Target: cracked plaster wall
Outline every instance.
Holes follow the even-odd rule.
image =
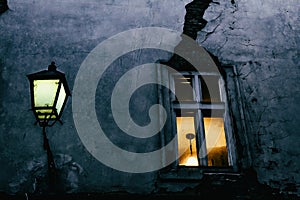
[[[0,50],[1,88],[0,163],[0,191],[12,194],[32,193],[37,194],[47,192],[46,173],[46,153],[43,149],[42,128],[34,125],[35,119],[30,109],[29,82],[26,75],[46,68],[53,59],[56,63],[59,70],[65,72],[71,91],[78,69],[83,61],[93,48],[106,39],[116,34],[129,29],[150,26],[167,27],[181,32],[183,27],[186,2],[169,0],[134,1],[112,0],[99,1],[93,0],[82,1],[72,0],[37,1],[31,0],[20,1],[10,0],[8,4],[10,9],[0,15]],[[156,173],[134,174],[120,172],[104,165],[95,159],[84,147],[77,134],[72,115],[72,96],[67,104],[62,117],[63,125],[58,124],[46,130],[49,138],[49,142],[58,168],[61,180],[60,189],[64,192],[106,192],[121,191],[144,193],[150,193],[154,188]],[[113,84],[124,72],[134,66],[146,62],[155,62],[159,56],[145,53],[139,50],[117,60],[110,69],[115,69],[105,80],[105,85]],[[103,126],[110,130],[120,132],[111,121],[111,114],[103,111],[110,107],[107,100],[112,89],[105,87],[98,87],[97,98],[97,107],[99,118],[104,118]],[[149,107],[148,102],[158,98],[154,95],[146,95],[141,90],[141,99],[133,99],[133,103],[138,102],[135,112],[142,116],[132,115],[137,120],[148,118],[140,113]],[[139,145],[140,149],[154,148],[158,140],[143,145]],[[122,146],[122,138],[115,137],[118,134],[112,134],[112,139]],[[135,144],[133,139],[126,147],[134,149]],[[146,92],[154,93],[155,87],[147,87]],[[118,67],[121,63],[123,68]]]
[[[147,26],[157,26],[170,28],[179,31],[183,31],[185,7],[190,1],[157,0],[145,1],[122,1],[108,0],[100,2],[93,0],[79,2],[75,0],[53,1],[35,1],[31,0],[21,1],[11,0],[8,5],[10,9],[0,16],[0,47],[1,93],[0,162],[1,166],[0,183],[0,191],[14,194],[20,192],[42,192],[45,169],[45,153],[42,148],[42,138],[41,129],[34,125],[33,115],[30,111],[28,84],[25,75],[46,67],[52,60],[56,61],[60,70],[64,71],[72,88],[76,73],[83,60],[94,47],[102,41],[115,34],[128,29]],[[253,165],[261,182],[299,195],[299,156],[300,152],[298,123],[299,119],[299,46],[299,14],[300,10],[298,1],[244,0],[220,0],[211,3],[203,15],[207,25],[194,36],[197,42],[217,57],[222,64],[235,66],[242,93],[241,103],[245,110],[245,119]],[[86,151],[78,137],[73,123],[71,106],[69,102],[63,115],[64,124],[47,129],[49,140],[62,175],[62,189],[68,192],[91,191],[110,191],[153,192],[156,175],[151,173],[142,175],[121,173],[106,167],[98,162]],[[135,59],[138,55],[132,55]]]
[[[295,1],[246,0],[228,1],[221,0],[210,4],[204,15],[207,25],[198,34],[197,41],[219,59],[221,63],[235,66],[238,79],[240,84],[242,96],[241,102],[246,112],[245,116],[252,158],[253,166],[257,172],[259,181],[292,193],[299,193],[300,167],[299,157],[300,153],[299,116],[300,86],[300,60],[299,55],[300,45],[300,19],[299,15],[300,9],[299,2]]]

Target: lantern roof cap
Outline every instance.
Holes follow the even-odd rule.
[[[27,76],[30,81],[35,80],[44,80],[53,79],[57,79],[61,80],[64,85],[67,95],[70,96],[71,94],[66,80],[65,75],[63,72],[58,71],[56,66],[55,63],[56,62],[50,62],[52,63],[48,66],[48,70],[43,70],[35,73],[29,74]]]
[[[56,71],[57,68],[54,61],[52,61],[50,65],[48,67],[48,71]]]

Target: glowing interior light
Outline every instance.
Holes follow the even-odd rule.
[[[197,158],[193,157],[189,157],[186,162],[185,165],[188,166],[198,166],[198,162]]]
[[[191,141],[186,138],[186,134],[189,133],[195,135],[195,132],[194,117],[176,117],[177,127],[178,147],[178,153],[180,156],[179,161],[179,165],[184,166],[199,166],[199,164],[197,158],[197,153],[196,140],[194,137]]]
[[[224,124],[223,118],[204,117],[204,123],[205,133],[207,152],[208,166],[229,166],[228,161],[228,154],[225,135]]]

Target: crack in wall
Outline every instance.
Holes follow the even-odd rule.
[[[195,0],[185,5],[186,12],[183,29],[183,34],[193,39],[194,40],[196,40],[199,31],[200,31],[206,26],[207,22],[203,17],[206,10],[209,7],[210,3],[217,3],[210,0]],[[176,69],[185,70],[194,70],[194,68],[191,64],[181,57],[176,54],[175,54],[166,62],[160,62]],[[217,58],[209,52],[208,52],[211,56],[214,61],[215,61],[217,65],[219,62]],[[183,40],[176,46],[179,47],[185,43],[184,37]]]
[[[186,10],[185,20],[183,30],[183,34],[184,34],[194,39],[194,41],[197,37],[197,33],[205,27],[207,23],[207,21],[203,18],[205,11],[209,6],[209,4],[213,1],[211,0],[195,0],[185,6]]]

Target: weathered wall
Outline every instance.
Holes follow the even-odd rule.
[[[146,1],[141,0],[135,1],[108,0],[104,1],[89,0],[80,2],[75,0],[53,1],[22,1],[10,0],[9,5],[10,10],[0,15],[0,55],[1,83],[0,94],[1,100],[0,155],[0,191],[11,193],[39,192],[45,188],[46,156],[42,146],[41,128],[33,125],[34,119],[30,109],[29,84],[25,75],[43,69],[53,60],[57,63],[58,69],[66,73],[67,79],[72,90],[77,71],[83,61],[93,48],[110,36],[129,29],[150,26],[166,27],[182,32],[186,13],[185,6],[189,1],[158,0]],[[242,94],[241,103],[245,110],[245,120],[252,159],[252,163],[260,181],[273,187],[299,194],[299,129],[297,125],[299,106],[299,30],[299,5],[296,1],[246,0],[221,0],[210,4],[204,15],[207,25],[198,33],[197,42],[219,58],[221,63],[235,66]],[[89,154],[78,137],[72,116],[71,97],[63,114],[64,125],[57,124],[47,130],[51,147],[61,174],[61,190],[68,192],[93,191],[122,191],[148,193],[155,190],[156,173],[134,174],[119,172],[103,165]],[[115,78],[105,80],[113,83],[128,69],[135,65],[149,61],[153,61],[157,58],[138,52],[116,61],[115,68],[121,62],[125,67],[118,71],[109,73]],[[136,98],[135,102],[143,102],[135,109],[141,113],[149,107],[146,100]],[[105,126],[110,129],[112,122],[109,113],[98,113],[100,119],[107,119]],[[153,144],[145,143],[147,151],[156,148],[157,142],[154,137]],[[107,99],[97,107],[107,108]],[[97,90],[98,97],[109,98]],[[153,92],[156,88],[149,87],[146,93]],[[110,87],[104,87],[102,91],[110,91]],[[154,102],[157,96],[153,95],[150,102]],[[133,116],[137,121],[141,115]],[[121,138],[116,138],[122,145]]]
[[[30,108],[29,84],[26,75],[46,68],[53,59],[57,63],[58,69],[64,72],[72,90],[77,72],[82,62],[95,46],[104,40],[120,32],[134,28],[150,26],[166,27],[182,32],[185,12],[185,1],[113,1],[109,0],[100,2],[91,0],[87,1],[68,0],[62,1],[10,1],[9,3],[10,10],[0,16],[1,45],[0,49],[1,77],[1,137],[0,141],[1,155],[0,190],[8,193],[41,192],[45,189],[45,177],[47,169],[46,155],[42,145],[42,129],[34,124],[35,120]],[[90,155],[81,142],[74,125],[71,105],[72,96],[63,114],[63,125],[58,124],[46,129],[54,156],[61,175],[61,190],[66,192],[95,191],[99,192],[110,191],[122,191],[144,193],[148,193],[154,190],[156,173],[135,174],[120,172],[105,166]],[[120,144],[130,150],[141,150],[146,151],[156,147],[158,139],[154,138],[151,142],[143,142],[138,147],[135,140],[130,140],[130,144],[124,142],[116,133],[121,133],[112,120],[112,115],[108,112],[112,85],[128,70],[138,64],[155,62],[163,54],[155,55],[139,51],[116,60],[98,88],[96,98],[99,121],[104,121],[101,125],[111,133],[110,138],[115,139],[115,143]],[[156,94],[155,87],[149,86],[147,90],[137,91],[134,95],[145,99],[133,98],[131,104],[136,103],[136,109],[132,117],[139,123],[149,119],[142,113],[149,108],[148,104],[158,99],[155,95],[140,95],[138,94]]]
[[[206,11],[204,17],[208,22],[205,28],[198,33],[197,41],[215,55],[224,64],[234,65],[237,70],[236,74],[240,83],[242,96],[241,101],[245,111],[245,120],[248,130],[248,135],[251,151],[253,166],[257,172],[260,181],[285,190],[291,190],[299,193],[299,157],[300,153],[299,123],[299,104],[300,96],[299,89],[300,61],[299,54],[300,44],[299,35],[300,31],[299,16],[300,7],[297,1],[242,0],[236,1],[226,1],[222,0],[212,4]]]

